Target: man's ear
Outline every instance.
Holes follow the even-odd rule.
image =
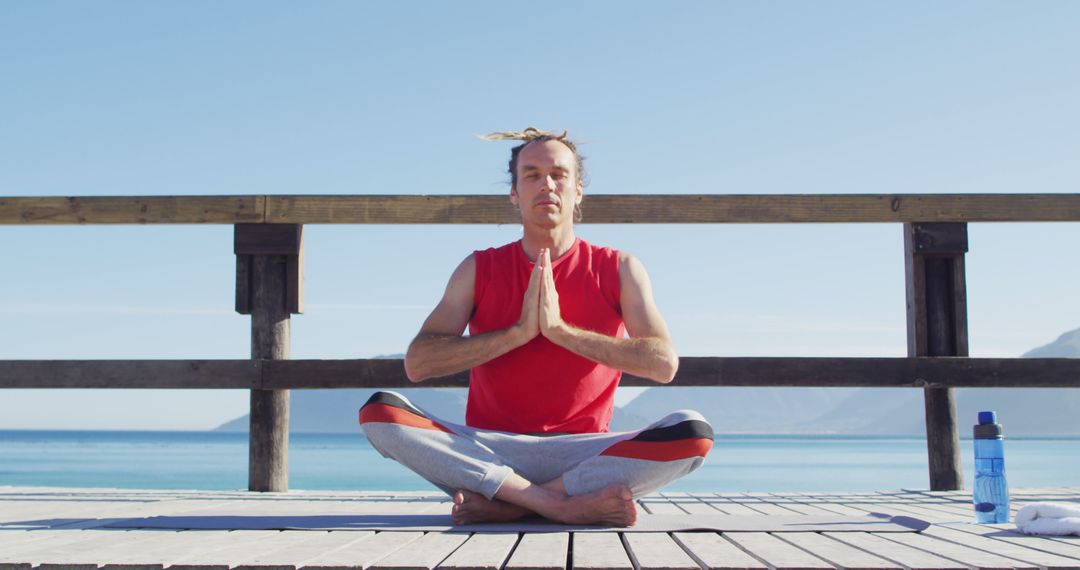
[[[575,204],[581,204],[583,197],[583,185],[580,179],[576,182],[576,189]]]
[[[514,185],[512,185],[510,189],[510,200],[513,205],[518,206],[518,194]]]

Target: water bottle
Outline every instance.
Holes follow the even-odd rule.
[[[1009,499],[1005,473],[1004,460],[1003,432],[1001,424],[997,424],[995,411],[980,411],[978,415],[978,424],[974,426],[975,480],[973,495],[976,522],[982,524],[1010,522]]]

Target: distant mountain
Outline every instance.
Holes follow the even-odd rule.
[[[823,433],[861,435],[925,435],[923,390],[916,388],[688,388],[649,388],[627,405],[626,410],[647,418],[656,418],[670,410],[688,406],[703,413],[719,434],[737,433],[779,434],[784,433]],[[1034,436],[1080,436],[1080,390],[1068,388],[965,388],[956,390],[957,412],[961,425],[961,435],[967,437],[979,410],[996,410],[1009,435]],[[1080,357],[1080,328],[1064,334],[1052,343],[1025,353],[1023,357]]]
[[[626,431],[640,428],[672,411],[687,408],[699,410],[711,422],[718,434],[751,433],[764,434],[827,433],[861,435],[924,435],[923,390],[915,388],[663,387],[648,388],[626,406],[615,408],[611,429],[615,431]],[[956,398],[963,437],[968,435],[978,411],[990,409],[997,411],[1009,435],[1080,435],[1080,390],[1064,388],[995,388],[991,389],[956,389]],[[290,430],[294,432],[348,432],[360,434],[356,412],[375,390],[369,389],[292,390]],[[463,423],[467,390],[455,388],[409,388],[398,390],[418,406],[447,421]],[[1080,328],[1066,333],[1050,344],[1025,352],[1024,357],[1080,357]],[[216,428],[222,431],[248,431],[248,418],[247,414]]]
[[[978,412],[982,410],[994,410],[1005,427],[1007,436],[1080,436],[1080,391],[1066,388],[962,388],[956,390],[957,412],[960,423],[961,436],[969,437]],[[894,389],[903,393],[889,399],[894,402],[890,409],[880,411],[876,418],[865,423],[858,433],[873,434],[925,434],[922,391],[918,389]]]
[[[803,431],[803,426],[835,408],[856,393],[858,389],[844,388],[716,387],[655,387],[646,390],[624,407],[627,412],[654,421],[673,411],[688,408],[701,412],[719,433],[798,433]]]
[[[359,434],[358,413],[359,409],[377,389],[321,389],[317,390],[292,390],[290,398],[290,432],[324,433],[353,432]],[[464,419],[466,390],[459,388],[405,388],[394,390],[403,394],[414,404],[435,416],[451,422],[462,423]],[[249,415],[244,415],[218,427],[216,431],[249,431]]]
[[[292,390],[290,400],[290,433],[361,433],[358,422],[358,411],[376,389],[321,389],[317,390]],[[417,406],[435,416],[454,423],[464,423],[467,390],[462,388],[401,388],[393,390],[402,394]],[[616,407],[611,426],[612,431],[629,431],[648,424],[646,420]],[[246,432],[249,428],[249,415],[245,414],[218,427],[214,431]]]
[[[1036,348],[1021,355],[1027,358],[1080,358],[1080,329],[1076,329],[1061,335],[1058,339],[1051,343],[1041,347]]]

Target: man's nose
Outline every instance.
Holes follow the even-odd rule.
[[[543,180],[542,189],[547,190],[554,191],[556,187],[555,179],[551,176],[545,176]]]

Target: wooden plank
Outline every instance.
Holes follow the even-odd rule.
[[[703,357],[681,357],[678,377],[668,386],[752,386],[977,387],[1080,387],[1080,359],[929,358]],[[0,388],[233,388],[256,389],[383,388],[416,386],[407,379],[401,359],[345,359],[331,360],[0,360]],[[467,372],[424,382],[432,387],[467,387]],[[622,386],[648,386],[656,383],[624,375]]]
[[[1027,535],[1014,531],[1012,525],[976,525],[964,524],[962,525],[949,525],[947,528],[991,539],[995,541],[1034,549],[1070,558],[1080,559],[1080,541],[1062,542],[1046,537]]]
[[[738,502],[769,515],[775,515],[788,516],[800,513],[798,511],[776,504],[774,497],[767,493],[743,493],[746,499],[738,499]]]
[[[807,532],[792,532],[788,533],[775,533],[771,535],[807,551],[839,568],[850,570],[902,569],[904,567],[899,564],[874,555],[852,546],[835,540],[817,533]]]
[[[81,197],[0,197],[0,224],[32,225],[45,224],[55,225],[64,224],[225,224],[262,222],[264,218],[265,196],[85,196]]]
[[[881,533],[876,536],[902,544],[946,557],[978,570],[1036,570],[1036,566],[957,544],[914,533]]]
[[[441,503],[418,501],[369,501],[365,500],[339,501],[258,500],[252,500],[206,507],[199,513],[205,515],[230,516],[266,516],[297,517],[308,516],[388,514],[416,514],[439,511],[444,508]]]
[[[975,549],[1014,559],[1049,570],[1073,570],[1080,567],[1080,557],[1068,557],[1036,550],[1015,544],[999,541],[941,526],[933,526],[924,530],[922,534],[955,543]]]
[[[518,540],[518,533],[475,533],[462,545],[440,564],[439,568],[449,569],[500,570],[503,566]]]
[[[749,506],[738,503],[733,497],[727,496],[716,496],[712,497],[704,496],[700,496],[702,501],[726,514],[739,515],[760,515],[764,513]]]
[[[304,570],[358,570],[369,567],[377,561],[417,541],[423,536],[423,532],[382,532],[373,536],[352,543],[342,548],[328,552],[306,562],[303,567]]]
[[[699,570],[700,567],[669,534],[660,532],[654,533],[631,532],[622,534],[628,553],[638,570]]]
[[[762,560],[777,570],[800,570],[833,569],[833,565],[767,533],[761,532],[735,532],[723,534],[724,536],[754,556]]]
[[[154,196],[8,197],[0,198],[0,224],[74,224],[219,223],[469,224],[514,223],[519,219],[502,194],[477,195],[342,195]],[[582,223],[795,223],[1080,221],[1080,194],[842,194],[826,195],[804,194],[749,195],[698,194],[647,195],[637,194],[587,194]]]
[[[234,226],[233,253],[239,255],[279,255],[283,256],[298,255],[302,251],[303,235],[303,226],[298,224],[266,223],[254,223],[252,224],[238,224]]]
[[[913,516],[924,520],[931,523],[953,523],[958,521],[957,516],[929,509],[921,508],[916,505],[904,504],[858,503],[847,503],[847,507],[861,510],[868,514],[881,513],[893,516]]]
[[[967,493],[963,505],[950,500],[946,501],[939,497],[928,497],[924,495],[912,494],[893,494],[888,495],[900,500],[900,505],[913,507],[923,510],[929,510],[946,516],[950,516],[957,520],[973,521],[974,513],[970,493]]]
[[[177,554],[175,558],[170,560],[167,567],[171,570],[229,570],[234,561],[265,548],[271,548],[283,536],[283,531],[269,530],[234,530],[223,533],[217,532],[207,535],[200,545],[193,550]],[[205,531],[189,531],[201,533]]]
[[[37,566],[38,570],[93,570],[111,563],[119,557],[128,556],[132,553],[153,549],[175,537],[178,531],[129,531],[121,533],[111,533],[116,539],[102,537],[89,541],[83,541],[65,548],[57,549],[45,555],[40,556]],[[132,565],[130,570],[161,570],[163,565],[145,558],[136,565]]]
[[[301,567],[309,560],[317,558],[324,553],[333,551],[373,535],[373,532],[335,531],[283,531],[283,539],[257,551],[245,553],[230,560],[233,570],[266,570],[272,568],[291,570]]]
[[[618,533],[573,533],[572,538],[572,559],[571,566],[576,570],[632,570],[633,566]]]
[[[658,494],[654,494],[637,499],[638,504],[646,513],[653,514],[675,514],[684,515],[688,512],[675,504],[668,498]]]
[[[130,548],[142,538],[141,534],[128,531],[82,531],[90,536],[75,540],[53,540],[34,543],[25,549],[8,549],[2,556],[14,563],[23,564],[28,563],[35,567],[45,570],[95,570],[103,560],[102,555],[118,548]]]
[[[29,530],[38,529],[87,529],[99,527],[117,520],[154,515],[176,514],[194,512],[211,507],[207,501],[188,501],[184,500],[166,501],[122,501],[115,498],[103,498],[99,500],[71,500],[63,502],[52,502],[55,506],[43,513],[39,511],[39,517],[10,521],[4,525],[7,529],[25,528]],[[227,504],[231,501],[225,501],[220,504]]]
[[[823,516],[839,514],[837,512],[812,503],[808,498],[809,494],[797,493],[771,493],[773,503],[801,514]]]
[[[672,504],[678,507],[683,513],[698,514],[703,513],[718,514],[717,510],[702,502],[695,496],[689,493],[681,492],[665,491],[657,494],[664,497]]]
[[[253,255],[236,254],[235,295],[234,309],[238,314],[249,315],[251,310],[251,286],[252,264]]]
[[[80,530],[68,530],[66,531],[36,531],[32,534],[40,534],[40,537],[35,536],[33,540],[20,541],[9,544],[5,544],[0,552],[0,570],[27,570],[36,565],[40,561],[40,557],[56,550],[62,549],[81,542],[91,542],[97,539],[97,533]],[[24,531],[15,531],[20,535],[31,534]]]
[[[967,566],[928,552],[886,540],[878,536],[867,533],[853,532],[824,532],[824,536],[828,537],[885,558],[912,570],[970,570]]]
[[[507,570],[565,570],[568,558],[570,533],[527,533],[522,536],[505,568]]]
[[[256,387],[259,381],[261,364],[257,361],[247,360],[0,360],[0,388],[227,388],[231,389]]]
[[[1080,360],[1064,358],[1051,359],[941,358],[847,358],[822,357],[681,357],[679,371],[674,381],[666,386],[737,386],[936,387],[1080,387]],[[290,360],[267,364],[264,383],[266,388],[401,387],[414,386],[405,375],[402,361],[396,359],[374,360]],[[434,386],[467,387],[468,373],[432,380]],[[656,386],[655,382],[624,375],[621,386]]]
[[[678,506],[689,514],[705,514],[710,515],[725,514],[723,511],[717,508],[710,503],[706,502],[695,496],[677,501]]]
[[[353,224],[511,224],[520,222],[519,214],[511,207],[503,194],[493,195],[449,195],[437,196],[415,195],[399,195],[267,196],[267,223],[326,224],[346,223]]]
[[[857,509],[847,505],[837,502],[826,497],[816,496],[808,496],[803,498],[799,499],[800,504],[806,505],[807,507],[811,507],[823,513],[859,516],[866,516],[866,510]]]
[[[959,254],[969,252],[969,247],[967,229],[965,224],[951,223],[925,223],[917,222],[912,225],[913,249],[915,253],[924,254]]]
[[[64,513],[66,507],[70,507],[70,503],[66,502],[32,500],[34,501],[16,500],[4,500],[0,505],[0,522],[7,523],[21,523],[31,526],[41,526],[40,520],[54,517],[59,513]],[[11,525],[5,525],[5,529],[12,528]],[[0,533],[1,539],[4,533]]]
[[[189,556],[204,549],[219,547],[231,542],[230,532],[221,530],[215,531],[198,530],[200,531],[176,531],[169,533],[167,539],[148,544],[140,542],[136,547],[111,554],[106,563],[100,566],[98,570],[158,570],[185,556]]]
[[[711,570],[762,570],[768,567],[763,562],[751,556],[717,533],[673,533],[674,539],[682,544],[696,561],[705,568]]]
[[[421,538],[410,544],[408,548],[400,549],[380,560],[370,567],[375,570],[410,570],[423,569],[430,570],[436,567],[460,546],[470,536],[466,533],[429,532]]]

